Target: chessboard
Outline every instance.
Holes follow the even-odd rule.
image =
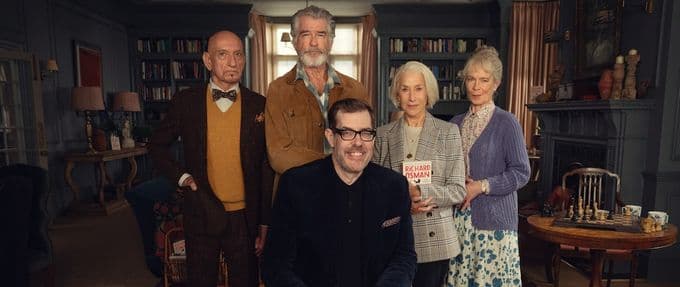
[[[554,220],[553,224],[554,226],[586,228],[601,229],[618,231],[638,233],[642,232],[639,217],[635,216],[619,214],[615,214],[612,219],[594,220],[588,219],[584,220],[580,218],[575,221],[567,217],[559,217]]]

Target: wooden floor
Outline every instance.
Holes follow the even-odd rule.
[[[160,280],[147,271],[144,262],[140,237],[132,211],[127,208],[109,216],[81,216],[61,217],[56,219],[50,231],[54,247],[54,254],[56,274],[56,286],[77,287],[154,287]],[[553,286],[545,280],[543,265],[539,260],[530,258],[522,260],[522,270],[524,279],[523,286]],[[588,278],[573,268],[563,263],[561,270],[560,287],[579,287],[588,286]],[[639,279],[636,283],[636,287],[663,287],[678,286],[678,284],[651,284]],[[611,285],[617,287],[628,286],[627,280],[617,280]]]

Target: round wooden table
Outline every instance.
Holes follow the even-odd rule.
[[[545,241],[556,244],[563,244],[575,246],[582,248],[589,248],[591,257],[591,270],[590,287],[601,287],[603,261],[603,257],[606,249],[639,250],[645,250],[661,248],[669,246],[675,243],[677,239],[677,227],[669,223],[664,230],[650,233],[635,233],[586,228],[553,226],[554,217],[542,217],[539,215],[532,215],[527,219],[530,229],[530,234]]]

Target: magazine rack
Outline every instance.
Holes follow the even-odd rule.
[[[164,287],[174,286],[185,283],[187,278],[186,263],[186,256],[182,254],[183,255],[174,254],[173,243],[178,241],[184,239],[183,230],[181,227],[174,227],[167,231],[165,235],[164,262],[164,272],[163,277]],[[218,286],[228,287],[226,279],[227,278],[227,267],[225,263],[223,255],[220,255],[218,266],[219,264],[218,275]]]

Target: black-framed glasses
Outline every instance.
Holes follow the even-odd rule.
[[[354,129],[349,129],[331,128],[332,131],[340,136],[341,139],[347,141],[351,141],[355,139],[358,134],[362,141],[368,142],[374,140],[377,132],[373,129],[367,129],[359,131],[353,130]]]

